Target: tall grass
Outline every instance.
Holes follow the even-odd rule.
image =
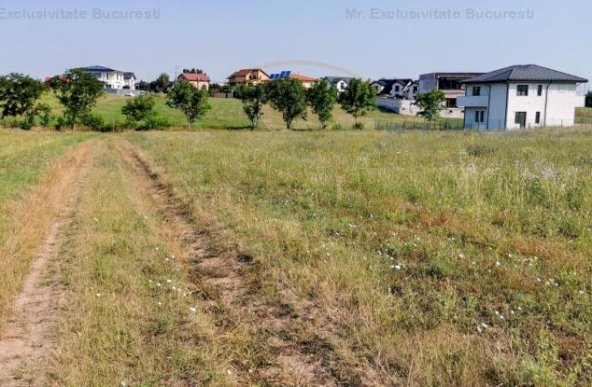
[[[281,288],[293,289],[303,300],[312,301],[323,313],[326,324],[317,329],[328,338],[345,373],[355,374],[362,380],[389,383],[478,385],[482,384],[587,384],[592,382],[591,352],[592,238],[592,131],[568,129],[499,134],[451,133],[248,133],[206,132],[195,134],[140,133],[130,138],[150,153],[180,192],[193,202],[196,216],[206,223],[216,223],[233,230],[241,249],[251,252],[262,265],[262,286],[267,297],[281,299]]]

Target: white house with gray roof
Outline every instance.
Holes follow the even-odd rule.
[[[464,124],[465,128],[481,130],[496,130],[543,127],[548,126],[573,126],[575,122],[575,108],[584,106],[584,97],[577,94],[577,85],[588,82],[586,79],[536,65],[515,65],[478,76],[464,81],[465,87],[465,97],[458,97],[458,105],[464,108]]]

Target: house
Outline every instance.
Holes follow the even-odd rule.
[[[339,93],[342,93],[346,89],[353,78],[349,77],[328,76],[324,78],[327,79],[332,85],[336,87]]]
[[[136,83],[137,79],[134,73],[132,72],[124,72],[124,83],[125,83],[123,88],[126,89],[132,90],[136,90]]]
[[[517,65],[504,68],[463,81],[466,86],[466,95],[458,100],[458,104],[465,107],[464,124],[466,128],[485,130],[513,129],[549,126],[573,126],[575,122],[575,113],[576,107],[584,107],[584,97],[577,95],[576,88],[578,84],[587,83],[586,79],[536,65]]]
[[[394,79],[382,79],[372,82],[371,85],[374,89],[379,97],[393,98],[398,99],[406,99],[415,100],[418,93],[418,82],[406,78],[400,79],[396,78]]]
[[[183,80],[188,82],[198,89],[202,89],[209,90],[210,84],[210,79],[208,75],[204,73],[194,73],[192,72],[188,73],[186,72],[181,74],[177,78],[177,80]]]
[[[95,75],[97,79],[103,83],[107,89],[119,90],[123,89],[126,85],[125,77],[124,76],[125,72],[102,66],[96,65],[94,66],[83,67],[82,70],[87,73]]]
[[[467,72],[463,73],[447,72],[438,72],[434,73],[429,73],[420,75],[418,93],[427,93],[437,90],[443,91],[445,98],[445,109],[441,113],[442,116],[453,118],[461,118],[465,115],[463,109],[458,106],[457,101],[459,97],[464,96],[465,93],[463,81],[482,75],[482,73]]]
[[[266,72],[261,69],[242,69],[231,74],[227,79],[230,85],[251,84],[255,85],[259,84],[264,83],[270,80],[270,76]]]
[[[391,92],[391,95],[395,98],[399,98],[413,101],[417,100],[417,97],[419,93],[419,81],[408,80],[410,81],[408,83],[399,93],[396,89]]]
[[[289,75],[289,79],[295,79],[301,82],[304,87],[304,88],[308,89],[313,86],[313,84],[317,82],[318,80],[317,78],[311,77],[305,75],[294,73],[293,73]]]
[[[318,81],[318,79],[289,71],[281,71],[283,72],[271,74],[270,77],[271,80],[290,79],[295,79],[301,82],[306,89],[311,88],[314,83]]]
[[[369,85],[373,88],[378,96],[389,95],[392,89],[392,87],[395,81],[395,79],[385,79],[383,78],[373,82]]]

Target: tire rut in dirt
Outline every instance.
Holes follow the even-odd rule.
[[[321,313],[312,303],[296,302],[296,296],[285,290],[285,303],[270,303],[260,293],[260,267],[254,259],[247,254],[239,253],[237,246],[221,249],[213,243],[210,231],[202,229],[192,214],[191,204],[183,202],[161,175],[154,169],[141,152],[130,143],[116,146],[127,165],[142,179],[145,189],[157,205],[161,217],[170,223],[174,224],[186,253],[179,261],[191,274],[191,281],[198,286],[201,298],[208,304],[208,312],[216,317],[218,329],[223,330],[238,324],[247,325],[252,334],[265,343],[266,353],[261,365],[255,372],[258,380],[275,385],[286,385],[284,378],[286,371],[294,375],[300,383],[329,386],[359,384],[358,380],[342,376],[334,365],[336,357],[327,341],[315,335],[305,340],[298,339],[293,332],[299,321],[313,319]],[[244,369],[245,374],[254,370]]]
[[[30,272],[24,281],[22,290],[15,301],[13,314],[0,335],[0,387],[19,386],[31,386],[44,385],[43,364],[57,344],[55,333],[60,308],[65,301],[65,293],[60,287],[59,275],[60,269],[59,255],[63,245],[67,242],[69,231],[80,200],[82,187],[86,180],[86,172],[90,163],[92,150],[86,150],[77,166],[76,175],[70,186],[70,191],[62,207],[58,209],[57,215],[51,225],[39,250],[31,264]]]

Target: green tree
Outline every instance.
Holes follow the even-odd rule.
[[[444,103],[446,100],[445,96],[442,91],[438,90],[434,90],[428,93],[420,93],[417,98],[417,103],[420,109],[422,110],[420,114],[422,116],[428,121],[435,121],[439,116],[440,111],[442,111],[444,107]]]
[[[122,114],[125,115],[128,121],[140,121],[148,119],[154,116],[155,99],[151,96],[142,95],[128,100],[121,110]]]
[[[307,114],[307,107],[306,90],[300,81],[293,79],[281,79],[270,82],[266,86],[266,90],[268,101],[273,108],[281,113],[287,129],[291,129],[295,119],[300,118],[306,120]]]
[[[40,97],[45,88],[42,82],[25,75],[16,73],[12,73],[5,76],[0,77],[0,104],[2,112],[2,117],[25,115],[28,124],[32,126],[36,112],[35,111],[36,102]]]
[[[590,91],[586,94],[585,105],[587,107],[591,107],[592,109],[592,91]]]
[[[324,130],[327,126],[328,122],[332,119],[332,113],[338,98],[338,93],[337,88],[330,83],[326,78],[324,78],[314,84],[307,92],[308,101],[313,111],[318,117]]]
[[[171,86],[170,76],[166,73],[162,73],[157,79],[151,82],[149,88],[151,92],[160,93],[166,93],[170,90]]]
[[[173,108],[181,110],[185,115],[190,127],[191,127],[194,122],[208,112],[211,108],[208,102],[208,92],[203,89],[198,89],[186,81],[179,81],[174,84],[167,96],[167,105]]]
[[[85,72],[78,67],[77,69],[68,70],[65,75],[52,78],[49,83],[56,95],[58,100],[64,108],[64,115],[73,130],[76,124],[83,115],[88,115],[95,105],[98,99],[104,93],[104,85],[92,74]]]
[[[370,111],[376,109],[376,93],[369,83],[357,78],[351,80],[347,87],[339,97],[339,102],[343,109],[354,117],[355,121],[355,128],[363,128],[363,124],[359,123],[359,118],[366,115]]]
[[[264,105],[267,101],[266,88],[262,85],[241,85],[235,90],[234,95],[237,99],[241,100],[243,106],[243,110],[249,119],[251,124],[251,129],[253,130],[257,128],[259,120],[263,115],[263,109]]]
[[[189,69],[183,69],[183,73],[187,73],[202,74],[204,73],[202,69],[196,68],[193,68]]]

